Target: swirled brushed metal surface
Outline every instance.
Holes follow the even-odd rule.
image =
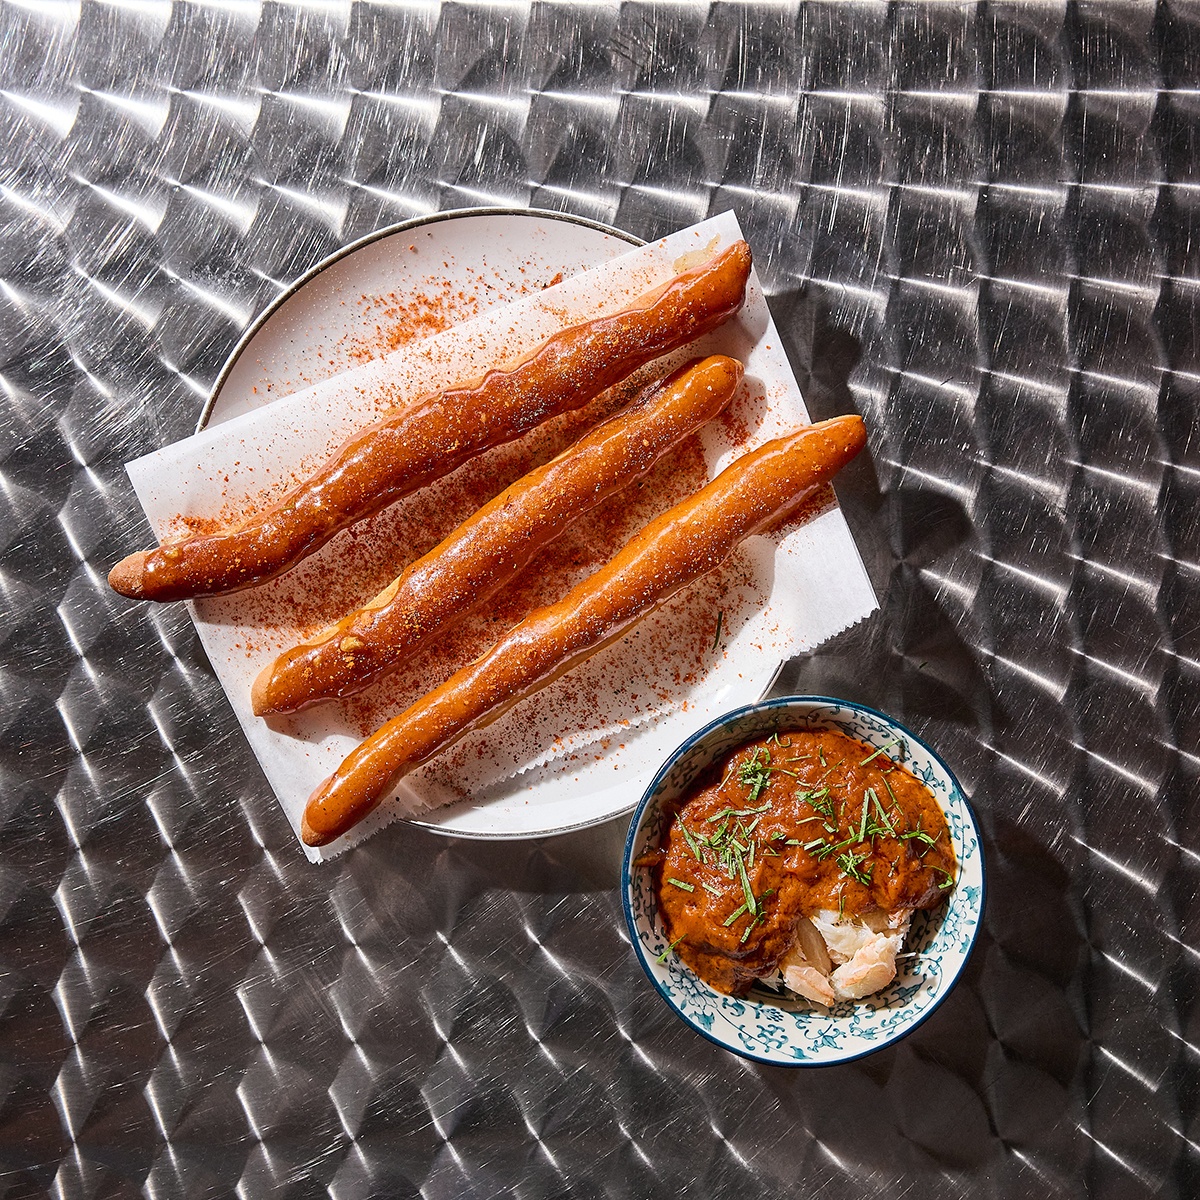
[[[1,0],[0,5],[0,640],[0,1080],[0,1188],[6,1196],[632,1197],[1189,1197],[1200,1191],[1197,787],[1200,650],[1200,167],[1200,7],[1193,3],[415,4],[367,0]],[[728,206],[742,219],[815,415],[857,408],[870,421],[872,454],[839,487],[884,606],[876,618],[788,668],[777,689],[843,695],[890,711],[936,744],[966,784],[984,826],[992,885],[985,935],[959,988],[934,1018],[898,1047],[838,1069],[792,1073],[738,1062],[678,1024],[645,984],[625,942],[615,889],[623,822],[536,844],[459,843],[400,826],[320,871],[299,857],[179,607],[133,607],[106,591],[106,567],[147,538],[121,463],[188,432],[238,335],[284,283],[354,237],[415,214],[490,203],[570,210],[649,238]]]

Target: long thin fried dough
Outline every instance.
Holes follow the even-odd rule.
[[[725,356],[714,356],[686,365],[547,464],[525,475],[458,527],[435,548],[415,562],[374,599],[309,640],[286,651],[260,673],[252,689],[252,709],[258,715],[295,711],[313,703],[359,692],[511,582],[545,546],[601,501],[639,479],[670,449],[726,407],[742,376],[741,364]]]
[[[785,519],[864,447],[865,431],[859,417],[841,417],[773,441],[737,460],[714,480],[643,529],[601,569],[578,585],[559,602],[535,611],[483,655],[370,735],[310,797],[303,816],[302,839],[309,845],[324,845],[340,836],[374,809],[405,775],[473,729],[483,726],[614,640],[688,584],[715,568],[747,537]]]
[[[481,380],[431,395],[397,410],[347,440],[318,471],[261,513],[229,531],[183,539],[126,557],[110,571],[109,584],[131,598],[167,601],[236,591],[282,574],[344,529],[489,448],[513,440],[556,414],[578,409],[646,363],[686,344],[725,321],[742,307],[751,263],[749,248],[739,241],[702,266],[681,275],[634,307],[560,331],[516,366],[488,372]]]

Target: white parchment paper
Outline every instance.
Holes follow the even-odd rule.
[[[722,711],[761,697],[783,661],[846,628],[875,609],[875,597],[842,514],[832,501],[777,536],[750,539],[733,562],[680,596],[610,648],[408,778],[396,794],[353,832],[323,850],[303,849],[312,861],[328,859],[401,815],[473,836],[522,837],[585,825],[631,808],[668,753],[686,737]],[[157,537],[176,535],[197,521],[224,521],[277,496],[384,409],[525,355],[560,328],[628,306],[635,298],[742,237],[735,216],[725,213],[387,355],[129,463],[128,475]],[[365,574],[358,601],[374,593],[364,565],[394,573],[423,548],[415,531],[515,460],[501,451],[340,536],[283,579],[242,593],[191,603],[189,609],[217,675],[284,812],[297,832],[306,798],[370,728],[454,669],[454,656],[415,664],[411,679],[394,680],[353,699],[267,722],[252,715],[248,698],[254,677],[279,651],[313,629],[312,599],[353,594],[354,575]],[[742,314],[669,362],[704,353],[727,353],[743,361],[747,374],[732,417],[702,430],[702,473],[711,478],[740,453],[808,421],[807,413],[755,275]],[[564,592],[597,543],[585,520],[559,550],[566,577],[535,561],[539,603]],[[501,633],[483,615],[457,648],[468,658]]]

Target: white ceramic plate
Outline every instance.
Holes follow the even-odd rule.
[[[418,309],[423,295],[438,318],[448,324],[474,316],[531,286],[598,266],[643,243],[629,234],[568,215],[520,210],[480,209],[433,215],[378,231],[325,259],[284,291],[248,330],[221,372],[197,428],[211,427],[359,364],[378,338],[377,325],[395,320],[397,310]],[[570,775],[556,769],[534,769],[470,803],[452,804],[410,823],[463,837],[512,839],[551,835],[593,825],[633,810],[641,788],[580,788]],[[776,661],[758,668],[754,697],[768,689],[782,664]],[[445,263],[444,275],[431,287],[430,259]],[[394,304],[365,302],[380,297],[395,297]]]
[[[719,710],[760,698],[793,648],[816,644],[870,611],[875,601],[841,513],[829,506],[779,540],[752,538],[731,562],[571,674],[407,778],[400,800],[380,806],[343,842],[314,856],[338,852],[423,801],[452,800],[419,821],[442,832],[481,838],[536,837],[580,828],[629,812],[669,748]],[[230,476],[283,469],[275,432],[284,446],[304,433],[321,403],[340,404],[341,389],[368,389],[423,355],[418,342],[381,365],[393,334],[437,331],[422,321],[430,312],[455,325],[521,296],[536,310],[535,292],[564,279],[559,302],[572,295],[574,277],[632,251],[630,238],[555,214],[480,210],[411,223],[366,238],[310,272],[257,322],[222,373],[199,443],[179,443],[130,466],[151,522],[169,522],[176,512],[204,515],[225,501]],[[200,602],[195,609],[209,655],[289,817],[363,727],[362,708],[328,705],[273,724],[250,716],[244,697],[267,647],[257,643],[257,628],[274,629],[289,600],[263,592],[259,603],[235,597]],[[746,386],[726,425],[714,423],[703,431],[686,469],[716,471],[746,433],[761,440],[807,419],[803,403],[755,278],[741,315],[704,340],[704,351],[732,353],[747,365]],[[660,272],[684,256],[735,240],[741,233],[732,214],[723,214],[633,255]],[[337,539],[289,577],[292,588],[320,587],[322,570],[336,569]],[[389,711],[386,680],[363,696],[373,722]],[[485,319],[478,336],[504,339],[505,318]],[[274,421],[271,401],[299,392]]]

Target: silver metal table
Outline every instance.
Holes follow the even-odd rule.
[[[1200,650],[1200,91],[1200,5],[1192,3],[390,3],[384,0],[0,0],[0,1150],[4,1196],[661,1197],[1189,1197],[1200,1192],[1197,777]],[[684,1029],[643,982],[626,943],[615,889],[624,822],[537,843],[471,844],[397,826],[322,870],[301,860],[179,607],[136,608],[107,592],[106,567],[147,537],[121,463],[188,432],[238,334],[286,281],[361,233],[420,213],[490,203],[568,210],[649,238],[731,206],[747,229],[797,372],[816,415],[858,409],[871,424],[871,452],[838,487],[883,604],[874,619],[787,667],[777,689],[841,695],[888,710],[939,745],[971,794],[986,835],[990,888],[985,933],[955,994],[911,1039],[851,1066],[797,1071],[751,1066]]]

